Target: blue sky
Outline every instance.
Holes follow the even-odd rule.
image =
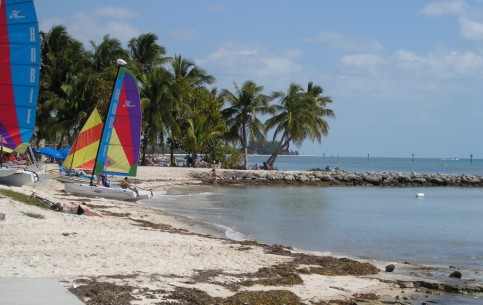
[[[330,96],[334,102],[328,107],[335,111],[336,119],[328,119],[330,126],[329,135],[320,144],[307,141],[298,149],[300,153],[318,155],[406,157],[430,157],[483,158],[483,0],[420,1],[352,0],[323,1],[313,0],[290,1],[286,0],[203,1],[187,0],[121,0],[75,1],[37,0],[36,7],[41,29],[47,32],[53,25],[64,24],[72,36],[89,48],[89,41],[100,42],[105,34],[118,39],[126,46],[129,39],[148,32],[156,34],[170,57],[179,54],[193,61],[215,77],[217,88],[233,90],[233,81],[240,85],[249,79],[264,87],[266,95],[276,91],[286,91],[292,81],[306,87],[309,80],[323,87],[325,95]]]

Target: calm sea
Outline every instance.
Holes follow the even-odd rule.
[[[359,157],[343,157],[331,156],[327,157],[315,156],[279,156],[274,164],[277,169],[282,170],[308,170],[317,168],[324,169],[328,166],[331,170],[337,167],[349,172],[407,172],[428,173],[461,174],[470,174],[483,175],[483,159],[437,158],[403,158]],[[268,159],[268,156],[249,156],[248,160],[250,167],[256,164],[260,166]]]
[[[306,250],[362,258],[458,267],[464,273],[483,282],[483,188],[432,187],[428,188],[330,187],[274,187],[262,186],[222,187],[218,189],[203,187],[188,187],[171,190],[165,195],[158,195],[144,204],[213,225],[231,239],[253,239],[270,244],[280,244]],[[328,166],[356,172],[379,171],[461,174],[483,174],[483,160],[429,159],[363,158],[280,157],[276,165],[281,170],[304,170]],[[261,164],[267,157],[250,157],[250,164]],[[476,304],[470,300],[453,303],[448,301],[443,304]],[[424,197],[416,197],[416,193],[425,193]]]

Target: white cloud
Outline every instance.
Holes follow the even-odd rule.
[[[133,18],[138,16],[136,12],[122,8],[110,7],[105,7],[96,10],[91,13],[78,12],[62,19],[58,18],[43,21],[40,26],[43,31],[49,31],[52,26],[61,24],[65,26],[71,36],[83,43],[86,48],[90,48],[90,41],[100,42],[105,35],[109,34],[111,38],[119,39],[125,46],[129,40],[140,35],[140,31],[125,19]]]
[[[410,76],[416,79],[447,79],[460,80],[478,77],[483,77],[483,56],[477,53],[469,51],[436,50],[426,55],[419,55],[414,52],[406,50],[398,50],[391,55],[386,57],[376,54],[360,54],[344,56],[340,59],[340,63],[343,68],[344,73],[350,73],[351,70],[356,74],[365,73],[375,75],[379,75]]]
[[[459,15],[465,13],[468,9],[467,3],[463,0],[447,0],[434,2],[428,4],[423,8],[421,12],[426,15],[430,16],[434,16],[455,15],[453,14]]]
[[[83,42],[87,48],[88,42],[92,40],[99,43],[104,35],[109,34],[111,38],[119,39],[122,43],[126,44],[131,38],[139,36],[139,31],[127,22],[118,21],[114,21],[110,19],[100,19],[91,14],[78,13],[71,17],[68,22],[64,23],[67,27],[70,34],[77,39]]]
[[[347,67],[351,67],[359,69],[365,69],[368,71],[373,71],[383,64],[385,60],[383,56],[375,54],[369,54],[365,53],[367,54],[363,54],[347,55],[342,57],[340,61],[343,65]]]
[[[284,57],[286,58],[280,57],[265,57],[260,59],[263,64],[258,71],[258,74],[264,76],[281,76],[286,77],[284,76],[290,75],[294,72],[298,72],[300,69],[297,63],[296,63],[290,58]]]
[[[417,70],[421,68],[421,67],[424,63],[425,59],[422,57],[413,52],[405,50],[398,50],[394,53],[393,57],[395,61],[397,66],[402,69],[414,70],[416,69]]]
[[[472,20],[466,17],[460,17],[459,20],[460,30],[463,38],[468,40],[475,41],[483,41],[483,22],[479,22],[474,20]]]
[[[336,32],[325,30],[323,30],[318,32],[315,36],[311,37],[304,37],[303,41],[307,43],[321,43],[326,45],[333,49],[342,51],[347,52],[378,52],[382,51],[383,47],[378,41],[374,40],[368,40],[357,37],[346,35]]]
[[[289,82],[296,81],[297,75],[301,75],[302,70],[297,60],[302,57],[300,50],[292,49],[276,52],[268,51],[259,45],[251,45],[234,42],[229,42],[214,52],[206,58],[196,60],[196,63],[210,71],[216,71],[218,85],[223,88],[231,88],[234,81],[240,84],[247,80],[253,80],[258,84],[266,86],[266,90],[280,90],[288,86]]]
[[[461,79],[477,77],[483,77],[483,57],[480,55],[470,51],[461,52],[455,51],[450,51],[448,52],[438,52],[429,54],[426,61],[429,68],[434,77],[434,78],[449,79]]]

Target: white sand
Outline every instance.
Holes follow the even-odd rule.
[[[64,194],[62,183],[50,180],[47,188],[35,190],[36,194],[57,202],[75,202],[85,201],[96,210],[104,213],[104,217],[80,216],[56,212],[20,203],[4,197],[0,199],[0,213],[6,213],[5,220],[0,220],[0,277],[54,277],[67,287],[78,285],[80,279],[96,278],[100,281],[131,285],[135,287],[173,291],[175,287],[190,287],[202,290],[213,296],[227,297],[236,294],[223,284],[237,282],[243,279],[242,273],[252,273],[263,267],[269,267],[292,259],[288,257],[264,253],[263,247],[250,246],[248,250],[239,250],[246,247],[223,239],[211,238],[197,234],[186,234],[138,226],[135,220],[143,220],[158,224],[168,224],[175,228],[190,229],[189,225],[176,217],[154,212],[137,204],[103,199],[88,199]],[[243,287],[238,290],[290,290],[299,296],[303,302],[348,298],[357,293],[373,293],[395,297],[402,292],[391,280],[386,284],[374,277],[334,276],[323,276],[315,274],[301,275],[305,283],[299,285],[278,287],[264,286]],[[175,185],[197,183],[188,174],[193,171],[209,171],[209,169],[195,169],[160,167],[141,167],[138,173],[142,183],[138,186],[160,190],[167,189]],[[221,270],[227,275],[217,275],[215,283],[197,282],[191,278],[199,271]],[[138,299],[131,304],[152,304],[164,298],[162,293],[154,294],[155,299],[147,299],[140,291]],[[33,188],[23,187],[10,189],[30,194]],[[41,214],[45,219],[28,218],[27,212]]]

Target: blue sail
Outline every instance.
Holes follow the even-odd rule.
[[[0,110],[0,146],[22,153],[27,147],[34,132],[39,83],[40,61],[40,44],[38,24],[34,5],[32,0],[0,0]]]

